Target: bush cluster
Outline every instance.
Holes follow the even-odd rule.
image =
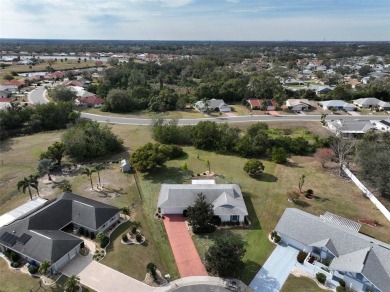
[[[297,256],[297,261],[302,264],[304,263],[304,261],[306,258],[308,254],[308,253],[301,251],[300,251]]]
[[[326,280],[326,275],[322,273],[317,273],[316,276],[316,278],[320,283],[325,284]]]

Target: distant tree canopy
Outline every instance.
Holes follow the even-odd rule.
[[[384,196],[390,197],[390,137],[389,133],[377,134],[367,133],[358,148],[357,154],[362,177],[379,190],[380,194]]]
[[[71,101],[75,100],[77,96],[75,92],[70,89],[69,87],[63,86],[57,86],[49,90],[49,95],[56,101],[65,101],[63,102]]]
[[[88,120],[80,119],[75,125],[67,130],[62,136],[62,142],[65,146],[66,152],[69,156],[77,160],[84,160],[94,158],[107,156],[119,152],[123,150],[123,141],[119,137],[112,133],[111,129],[107,125]]]
[[[11,103],[11,107],[7,108],[6,110],[0,111],[0,137],[3,139],[9,136],[14,136],[22,134],[31,134],[36,132],[61,129],[66,128],[67,125],[74,123],[79,118],[80,114],[73,112],[73,104],[64,102],[53,103],[52,102],[45,104],[39,104],[32,106],[22,106],[17,103]]]

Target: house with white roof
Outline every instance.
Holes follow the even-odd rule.
[[[372,97],[369,97],[365,98],[361,98],[353,101],[354,104],[360,108],[372,108],[374,106],[379,105],[377,104],[381,101],[379,99]]]
[[[311,105],[308,99],[288,99],[286,102],[288,109],[295,111],[299,111],[306,110],[310,109]]]
[[[207,100],[206,103],[202,100],[196,102],[195,104],[195,108],[202,112],[205,112],[207,107],[210,111],[223,112],[231,112],[231,106],[226,104],[222,99],[209,99],[211,100]]]
[[[373,126],[374,126],[376,130],[384,132],[390,132],[390,119],[385,119],[387,120],[383,120],[377,121],[379,120],[374,120],[370,121]]]
[[[342,100],[327,100],[329,101],[325,101],[319,102],[319,103],[323,109],[328,110],[332,109],[337,110],[353,111],[356,110],[356,106],[352,104],[346,102]]]
[[[194,204],[198,194],[203,194],[205,197],[207,202],[212,204],[213,206],[214,215],[220,217],[222,222],[228,221],[239,222],[243,222],[248,213],[240,187],[236,184],[211,184],[208,182],[203,184],[162,184],[159,195],[157,207],[158,207],[161,214],[184,214],[188,207]]]
[[[363,291],[390,292],[390,245],[367,236],[359,232],[360,224],[345,218],[330,213],[326,213],[319,217],[295,208],[287,208],[284,212],[275,229],[283,242],[308,254],[302,265],[296,263],[297,266],[314,274],[321,273],[325,274],[328,283],[336,283],[340,280],[344,280],[347,288],[353,291]]]

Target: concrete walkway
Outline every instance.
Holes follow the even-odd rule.
[[[165,215],[164,224],[174,256],[179,272],[181,277],[198,276],[206,276],[208,275],[204,266],[195,247],[190,235],[187,229],[185,222],[185,218],[181,215]]]
[[[80,282],[84,285],[100,292],[124,292],[133,291],[146,292],[153,291],[157,288],[149,286],[137,280],[93,260],[91,253],[87,256],[78,255],[62,268],[61,272],[68,276],[76,275],[80,278]]]
[[[260,270],[252,281],[249,286],[256,291],[260,292],[275,292],[280,291],[296,262],[296,258],[299,251],[293,247],[287,246],[278,245]]]

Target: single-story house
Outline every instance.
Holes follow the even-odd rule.
[[[247,107],[248,107],[253,110],[257,109],[261,109],[261,100],[257,99],[250,99],[248,100],[247,101]]]
[[[2,98],[1,96],[0,101],[0,110],[4,110],[9,107],[11,106],[11,99],[9,98]]]
[[[287,208],[275,228],[282,241],[291,246],[309,254],[304,261],[303,266],[308,267],[310,271],[316,273],[320,272],[326,275],[327,282],[338,284],[338,280],[345,280],[346,287],[354,291],[361,291],[390,292],[390,245],[359,233],[360,224],[342,217],[329,213],[319,217],[295,208]],[[314,258],[321,259],[322,263],[318,261],[313,262]]]
[[[349,121],[345,121],[341,119],[337,120],[327,121],[326,125],[331,132],[337,136],[345,137],[354,136],[362,136],[367,132],[371,130],[374,130],[375,128],[369,121],[359,120]]]
[[[0,251],[3,252],[10,250],[17,253],[22,257],[29,261],[34,261],[39,264],[48,259],[52,264],[52,271],[56,271],[77,255],[80,249],[84,244],[82,239],[74,235],[80,229],[88,230],[90,234],[94,233],[95,237],[100,232],[104,231],[119,220],[119,209],[115,207],[68,192],[65,192],[57,198],[42,205],[36,210],[0,228]]]
[[[243,222],[248,213],[240,187],[236,184],[208,184],[162,184],[159,195],[157,206],[162,214],[182,214],[188,207],[193,205],[196,199],[198,194],[202,193],[206,198],[206,202],[213,204],[214,215],[220,217],[222,222],[227,221]]]
[[[379,110],[390,111],[390,103],[382,101],[380,101],[377,105],[379,106]]]
[[[329,86],[325,85],[310,85],[308,88],[308,89],[313,91],[317,94],[325,94],[333,90],[333,88]]]
[[[13,94],[11,93],[16,93],[18,91],[19,87],[17,85],[9,84],[1,84],[0,87],[0,91],[9,93]]]
[[[288,99],[286,102],[288,109],[295,111],[309,110],[311,106],[309,101],[306,99]]]
[[[379,99],[372,97],[369,97],[365,98],[361,98],[353,101],[354,104],[360,108],[372,108],[374,106],[379,105],[377,104],[381,101]]]
[[[379,120],[381,121],[376,120],[372,120],[370,121],[373,126],[379,131],[386,132],[390,132],[390,119],[385,119],[387,120]]]
[[[103,106],[104,102],[104,100],[94,95],[92,96],[77,98],[75,101],[76,105],[85,106],[91,106],[95,108],[98,108]]]
[[[223,112],[231,112],[231,106],[226,104],[222,99],[211,99],[206,101],[208,107],[210,111]],[[195,109],[196,107],[199,111],[204,112],[206,111],[206,106],[204,102],[205,101],[200,100],[195,103]]]
[[[327,100],[329,101],[325,101],[319,102],[319,103],[323,109],[328,110],[331,108],[332,108],[335,110],[339,110],[352,111],[356,110],[356,106],[354,105],[341,100]]]

